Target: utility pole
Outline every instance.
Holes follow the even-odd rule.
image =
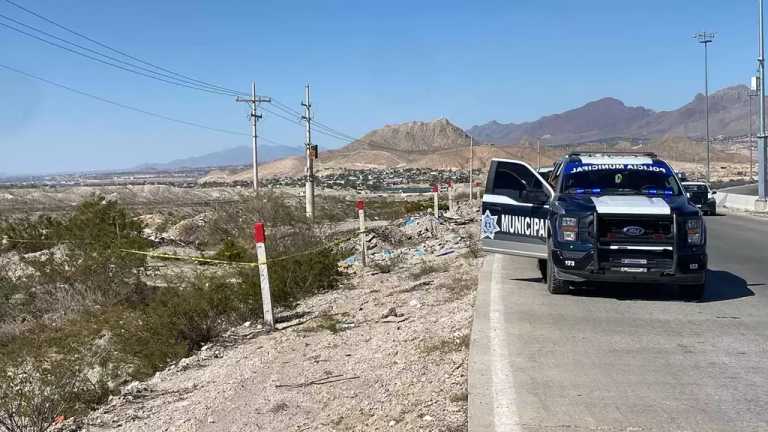
[[[706,115],[706,146],[707,154],[706,177],[707,182],[710,183],[710,143],[709,120],[708,88],[708,44],[712,42],[715,36],[715,33],[700,32],[692,36],[700,43],[704,45],[705,93]]]
[[[315,207],[314,200],[314,179],[313,162],[317,155],[317,148],[312,145],[311,134],[311,119],[310,87],[308,83],[305,87],[305,100],[301,104],[304,108],[304,114],[301,119],[305,121],[305,152],[306,156],[305,179],[305,188],[306,216],[310,221],[314,221],[314,211]]]
[[[764,11],[763,0],[759,0],[759,55],[758,59],[759,75],[759,97],[760,129],[758,155],[758,165],[759,169],[758,176],[758,203],[755,203],[763,209],[766,208],[766,176],[768,173],[768,168],[766,164],[768,157],[766,153],[768,145],[766,141],[768,137],[766,133],[765,110],[765,88],[764,83],[765,79],[764,44]]]
[[[235,101],[249,103],[251,107],[251,112],[250,114],[252,130],[252,166],[253,188],[257,195],[259,194],[258,173],[257,144],[258,133],[257,135],[257,123],[262,117],[257,111],[258,104],[262,102],[271,102],[271,98],[256,95],[256,89],[255,82],[252,82],[252,93],[251,98],[243,98],[237,97]]]
[[[541,167],[541,138],[540,136],[537,140],[537,167],[540,171]]]
[[[470,152],[469,175],[469,200],[472,201],[473,193],[473,161],[474,157],[473,146],[473,138],[474,137],[470,136]]]

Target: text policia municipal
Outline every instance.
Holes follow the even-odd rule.
[[[540,218],[520,216],[508,215],[502,214],[500,230],[505,233],[511,234],[524,235],[534,237],[546,238],[547,233],[548,221]]]
[[[573,167],[568,173],[576,173],[589,171],[606,170],[635,170],[666,173],[665,167],[647,164],[586,164]]]

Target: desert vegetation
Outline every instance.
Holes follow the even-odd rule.
[[[158,285],[146,276],[151,273],[150,258],[130,251],[147,251],[157,246],[147,238],[142,219],[117,203],[95,195],[83,201],[69,214],[56,216],[18,217],[0,222],[0,254],[4,268],[0,275],[0,431],[44,431],[57,421],[89,411],[129,381],[143,379],[204,345],[232,326],[261,318],[262,311],[258,269],[250,264],[198,265],[158,276],[165,281]],[[279,310],[286,309],[305,296],[338,288],[344,279],[337,265],[346,251],[328,241],[327,233],[312,227],[303,216],[303,208],[282,196],[272,195],[260,201],[224,207],[212,211],[207,224],[195,233],[195,247],[218,259],[238,263],[255,262],[251,231],[252,221],[265,220],[270,228],[268,245],[270,257],[279,259],[269,266],[273,305]],[[326,221],[340,217],[329,210],[324,212]],[[164,266],[173,268],[176,261],[164,262]]]

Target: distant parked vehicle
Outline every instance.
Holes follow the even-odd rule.
[[[690,201],[700,209],[704,215],[716,215],[716,201],[714,196],[717,192],[711,190],[709,184],[702,182],[687,182],[685,181],[681,183],[688,196]]]

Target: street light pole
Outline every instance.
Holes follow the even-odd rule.
[[[753,164],[754,160],[753,149],[754,145],[753,136],[754,131],[753,130],[752,98],[758,95],[750,90],[748,90],[748,96],[747,100],[748,104],[748,122],[749,126],[748,133],[748,141],[750,160],[749,164],[748,179],[751,182],[753,178]]]
[[[715,35],[714,33],[700,32],[693,36],[700,43],[704,45],[704,61],[705,91],[706,119],[705,118],[706,128],[706,151],[707,149],[706,179],[709,184],[710,180],[710,143],[709,120],[708,88],[708,44],[713,41]]]
[[[473,195],[473,175],[474,157],[474,153],[473,138],[474,137],[470,136],[470,146],[469,181],[469,199],[471,202]]]
[[[759,77],[759,99],[760,129],[758,155],[758,165],[759,169],[758,176],[758,204],[762,208],[766,208],[766,176],[768,172],[766,165],[768,159],[768,155],[766,155],[767,145],[766,141],[767,137],[766,133],[765,110],[765,88],[764,84],[765,78],[764,51],[764,11],[763,0],[759,0],[759,55],[758,59]]]

